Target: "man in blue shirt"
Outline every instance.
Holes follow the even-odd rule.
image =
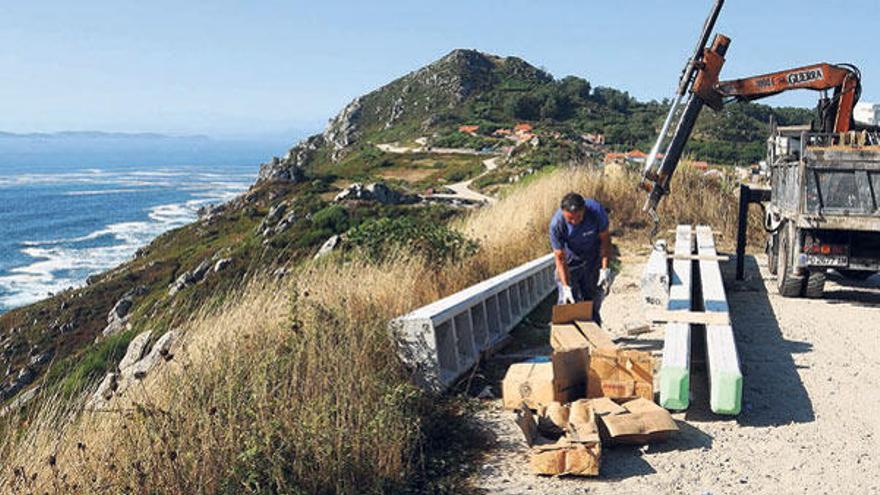
[[[584,199],[580,194],[568,193],[563,197],[560,208],[553,216],[550,223],[550,242],[555,255],[556,273],[558,288],[558,304],[567,304],[589,300],[593,301],[593,320],[601,325],[600,309],[603,297],[609,293],[611,284],[611,274],[608,267],[611,248],[608,217],[603,207],[594,199]]]

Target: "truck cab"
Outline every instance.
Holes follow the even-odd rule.
[[[766,208],[765,227],[769,234],[767,246],[769,272],[777,275],[777,284],[780,294],[786,297],[822,297],[827,271],[833,268],[846,277],[864,279],[880,270],[880,135],[866,131],[856,131],[839,134],[815,133],[807,126],[773,127],[768,142],[768,160],[772,198]]]

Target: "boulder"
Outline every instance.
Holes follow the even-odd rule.
[[[271,207],[269,211],[260,224],[257,229],[259,234],[264,237],[274,234],[276,230],[276,226],[282,218],[287,208],[287,204],[283,203],[279,203]]]
[[[118,386],[118,374],[111,372],[105,375],[95,392],[86,403],[86,407],[92,409],[102,409],[112,397]]]
[[[205,259],[194,269],[180,275],[169,287],[169,296],[173,296],[178,292],[201,281],[209,270],[213,267],[213,263],[211,259]]]
[[[121,371],[133,365],[138,361],[142,359],[145,353],[152,332],[148,330],[139,334],[131,340],[127,349],[126,353],[120,362],[118,367]]]
[[[172,330],[167,332],[157,340],[148,354],[128,368],[126,368],[124,375],[128,375],[138,380],[143,380],[152,369],[161,362],[171,360],[173,356],[170,351],[177,337],[177,332]]]
[[[420,201],[419,196],[403,194],[390,188],[383,182],[377,182],[365,186],[359,183],[352,184],[335,196],[334,201],[357,200],[377,201],[383,204],[393,205],[414,203]]]
[[[33,368],[39,368],[44,364],[48,362],[52,355],[52,351],[50,350],[38,354],[31,357],[28,363],[28,367]]]
[[[106,337],[120,332],[126,328],[128,323],[129,315],[133,302],[131,296],[126,295],[116,302],[107,317],[107,325],[102,332],[102,336]]]
[[[292,226],[296,220],[297,216],[295,212],[291,211],[281,219],[275,227],[273,231],[274,234],[278,234],[284,232]]]
[[[38,385],[22,393],[13,401],[8,405],[0,409],[0,417],[3,417],[10,413],[18,410],[24,406],[33,399],[42,387]]]
[[[219,272],[226,268],[231,262],[231,258],[221,258],[214,264],[213,269],[214,273]]]
[[[314,257],[314,259],[318,259],[328,254],[332,251],[339,245],[341,238],[339,235],[334,235],[329,238],[323,243],[321,247]]]

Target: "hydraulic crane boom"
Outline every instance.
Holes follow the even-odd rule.
[[[688,62],[682,75],[677,93],[657,140],[647,159],[640,187],[648,192],[648,198],[644,208],[654,219],[656,229],[659,222],[656,209],[661,198],[669,192],[669,184],[699,115],[705,105],[719,112],[726,103],[733,101],[753,101],[794,89],[810,89],[819,91],[834,90],[832,98],[820,98],[818,131],[826,133],[843,133],[851,131],[853,111],[861,92],[860,75],[858,69],[851,65],[836,65],[822,63],[751,77],[727,81],[719,81],[719,76],[730,42],[729,38],[721,34],[716,35],[710,47],[704,47],[724,0],[717,0],[706,22],[694,55]],[[675,114],[679,114],[678,123],[658,166],[654,166],[661,146],[666,141],[668,130]],[[682,95],[689,92],[689,97],[683,109],[679,108]]]

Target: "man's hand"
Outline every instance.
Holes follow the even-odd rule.
[[[567,285],[563,285],[561,291],[562,289],[562,304],[571,304],[575,303],[571,287]]]
[[[612,283],[612,277],[611,272],[609,268],[604,268],[600,270],[599,275],[597,286],[603,291],[604,295],[609,295]]]

